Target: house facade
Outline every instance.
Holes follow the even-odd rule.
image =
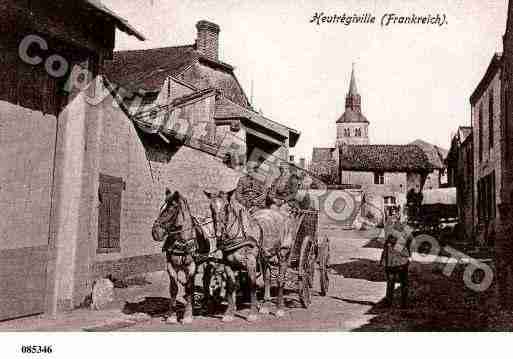
[[[123,19],[97,1],[57,1],[35,2],[3,1],[0,6],[3,32],[0,37],[3,70],[0,83],[0,209],[2,213],[0,249],[0,320],[38,313],[54,313],[58,310],[71,308],[73,296],[82,291],[82,269],[89,266],[86,258],[78,251],[89,228],[88,218],[94,207],[87,199],[94,193],[94,178],[89,171],[93,168],[95,147],[93,139],[99,120],[97,113],[86,106],[86,96],[92,96],[105,60],[112,57],[116,28],[144,40],[142,36]]]
[[[476,214],[475,233],[478,243],[493,246],[496,234],[496,227],[500,216],[498,208],[501,202],[502,158],[501,127],[500,123],[502,108],[501,102],[502,94],[501,76],[502,68],[502,54],[495,54],[484,76],[470,98],[472,113],[473,143],[474,151],[474,213]]]
[[[503,38],[503,48],[501,81],[502,87],[502,114],[500,118],[501,130],[501,135],[500,139],[501,147],[501,178],[500,203],[498,204],[499,216],[497,235],[495,246],[497,273],[497,279],[500,303],[503,307],[512,307],[511,296],[513,292],[513,242],[511,236],[513,229],[513,219],[512,215],[513,211],[513,136],[513,3],[509,0],[506,28]]]

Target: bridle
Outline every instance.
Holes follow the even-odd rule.
[[[226,202],[222,211],[225,212],[225,216],[223,224],[223,230],[220,237],[215,234],[218,243],[229,242],[234,240],[238,238],[246,239],[242,224],[241,209],[238,214],[233,205],[228,200],[222,199]],[[227,237],[232,234],[236,225],[239,225],[236,229],[236,233],[231,237]],[[218,226],[217,219],[214,222],[214,226]],[[230,217],[234,220],[229,224]],[[216,216],[212,216],[215,218]]]

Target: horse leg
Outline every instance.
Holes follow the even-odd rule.
[[[270,267],[268,263],[264,263],[266,264],[263,264],[262,273],[264,281],[264,296],[263,303],[259,310],[260,314],[269,314],[269,311],[268,304],[271,300],[271,296],[270,292],[271,288],[271,271]]]
[[[183,324],[188,324],[192,323],[193,319],[193,307],[192,309],[193,304],[194,288],[195,283],[196,265],[191,257],[191,264],[188,265],[184,272],[186,278],[186,282],[184,286],[186,306],[185,304],[185,311],[183,319]]]
[[[289,250],[286,248],[281,248],[279,256],[279,264],[278,287],[278,298],[276,316],[279,317],[283,317],[285,314],[284,309],[284,290],[286,279],[286,275],[288,267],[288,255]]]
[[[233,321],[236,307],[236,302],[237,282],[235,273],[229,265],[225,265],[225,270],[227,282],[227,296],[228,306],[226,311],[222,319],[223,322],[229,322]]]
[[[257,254],[253,249],[248,255],[246,264],[248,272],[249,279],[251,307],[250,308],[250,314],[247,319],[249,321],[256,321],[258,318],[257,297],[256,293],[257,287],[256,279],[257,275],[256,270],[257,272]]]
[[[169,277],[170,285],[169,283],[170,300],[168,314],[166,321],[166,323],[171,324],[175,324],[178,322],[177,317],[175,310],[176,299],[178,292],[178,277],[177,272],[171,262],[168,262],[167,266],[167,270]]]

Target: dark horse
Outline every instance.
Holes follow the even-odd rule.
[[[183,323],[191,323],[193,319],[192,306],[194,283],[198,258],[208,256],[216,248],[209,235],[214,230],[209,228],[209,223],[201,224],[192,215],[187,200],[176,190],[167,201],[153,225],[152,234],[155,241],[164,242],[162,251],[166,253],[167,266],[170,282],[170,303],[168,315],[166,322],[170,324],[178,323],[175,308],[179,280],[178,273],[183,271],[185,278],[185,283],[183,283],[185,294],[184,298],[186,302]]]
[[[261,209],[250,215],[248,210],[231,197],[233,192],[204,192],[209,199],[215,234],[219,248],[223,253],[224,267],[226,272],[227,286],[226,290],[227,294],[228,307],[223,317],[223,321],[230,321],[234,319],[237,284],[235,270],[244,270],[248,271],[251,301],[250,314],[246,320],[251,321],[257,320],[257,312],[256,281],[258,266],[264,275],[264,282],[265,288],[264,301],[270,301],[270,273],[269,262],[271,258],[277,258],[279,268],[278,283],[278,303],[275,315],[279,317],[284,316],[284,288],[289,256],[293,241],[293,220],[283,212],[271,209]],[[261,313],[267,313],[268,309],[264,306],[260,308]]]

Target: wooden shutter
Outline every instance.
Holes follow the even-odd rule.
[[[100,174],[99,193],[99,201],[100,199],[98,222],[98,252],[103,253],[116,252],[120,252],[120,234],[121,206],[122,192],[124,188],[123,178],[110,176],[104,174]]]

